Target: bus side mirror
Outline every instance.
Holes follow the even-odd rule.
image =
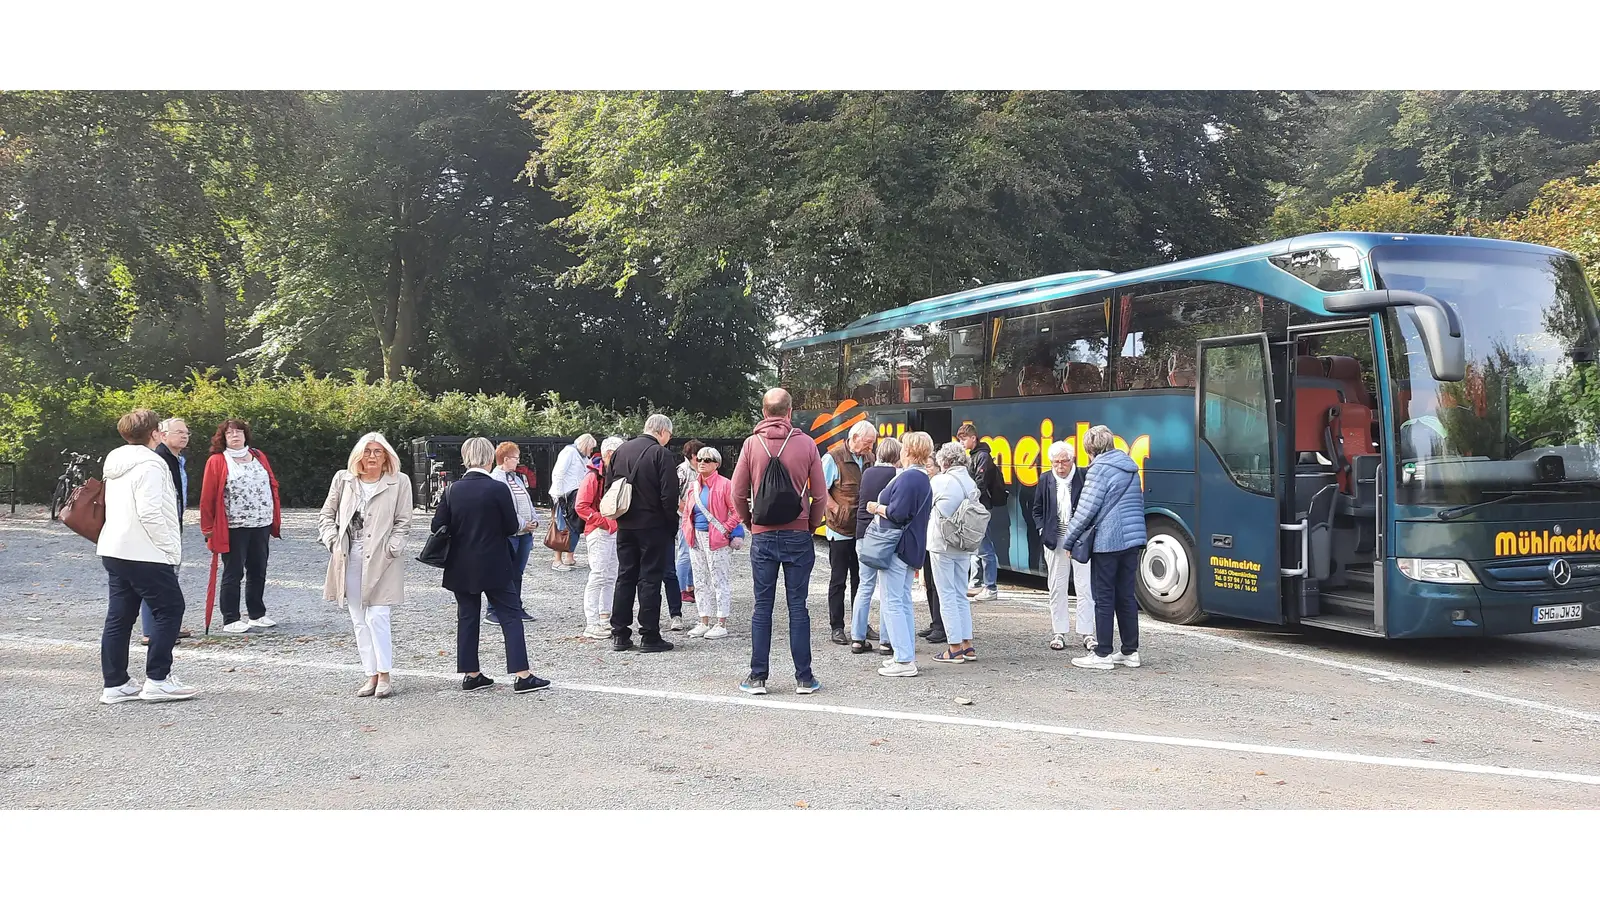
[[[1431,296],[1417,292],[1397,290],[1342,292],[1326,298],[1325,305],[1329,312],[1340,313],[1378,312],[1385,309],[1405,307],[1410,310],[1424,346],[1432,377],[1438,382],[1461,382],[1465,376],[1465,348],[1459,319],[1453,307]]]

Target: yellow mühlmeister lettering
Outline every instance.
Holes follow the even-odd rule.
[[[1000,470],[1003,481],[1009,484],[1013,482],[1012,471],[1012,449],[1009,441],[1003,437],[986,437],[981,439],[989,444],[994,463]]]
[[[1516,547],[1515,535],[1510,532],[1501,532],[1496,535],[1494,552],[1496,556],[1507,556],[1514,555]]]
[[[1017,481],[1026,486],[1033,486],[1037,484],[1040,473],[1041,449],[1037,440],[1031,436],[1024,436],[1016,444],[1013,460]]]

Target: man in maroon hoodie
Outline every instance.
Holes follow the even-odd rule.
[[[779,567],[783,570],[789,616],[789,637],[798,693],[809,694],[820,688],[811,668],[810,620],[807,606],[810,578],[816,560],[812,534],[823,524],[826,512],[826,485],[819,453],[812,438],[791,423],[792,399],[786,390],[774,387],[763,396],[763,419],[744,442],[732,480],[733,503],[739,516],[752,535],[750,547],[755,599],[752,614],[752,652],[750,674],[739,687],[746,693],[765,694],[768,675],[772,624]],[[799,499],[799,513],[793,520],[774,524],[757,524],[751,507],[765,508],[772,498],[756,496],[764,490],[764,477],[769,464],[782,464]]]

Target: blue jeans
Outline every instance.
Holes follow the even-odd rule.
[[[1101,657],[1110,656],[1113,648],[1113,620],[1122,638],[1121,652],[1128,654],[1137,652],[1139,643],[1138,630],[1138,616],[1139,608],[1135,590],[1137,570],[1143,548],[1136,547],[1111,553],[1093,553],[1091,557],[1091,579],[1095,610],[1097,647],[1094,652]]]
[[[813,678],[809,612],[807,606],[810,579],[815,561],[815,549],[809,531],[768,531],[755,534],[751,542],[751,562],[754,587],[754,601],[751,624],[752,642],[750,678],[763,681],[768,678],[772,628],[779,568],[783,570],[789,622],[789,641],[797,681],[808,682]]]
[[[523,578],[533,545],[533,535],[529,533],[512,536],[509,540],[517,566],[517,572],[515,584],[515,591],[517,598],[521,600]]]
[[[997,587],[998,559],[992,537],[986,532],[979,549],[977,557],[979,564],[978,570],[982,578],[984,588],[994,591]],[[939,588],[942,597],[944,591],[942,583]],[[967,584],[964,579],[962,585]]]
[[[971,607],[966,591],[973,556],[968,553],[946,553],[934,552],[929,554],[929,567],[937,588],[942,619],[948,643],[954,645],[972,639],[972,626]]]
[[[147,680],[164,681],[169,677],[172,664],[172,648],[177,638],[185,607],[176,567],[159,563],[99,557],[108,575],[108,607],[101,643],[102,672],[105,688],[118,687],[128,682],[129,642],[133,626],[142,604],[151,604],[153,619],[145,668]]]
[[[894,661],[908,663],[913,661],[915,648],[914,621],[911,596],[913,579],[913,571],[897,555],[892,557],[888,568],[875,573],[876,577],[884,579],[884,590],[880,611],[880,629],[883,640],[892,646]],[[863,587],[870,567],[863,565]]]
[[[681,530],[678,530],[676,538],[675,565],[677,577],[681,591],[689,591],[694,590],[693,572],[687,542],[683,539]]]
[[[855,597],[851,637],[855,640],[865,640],[869,624],[869,617],[872,598],[881,572],[861,562],[859,566],[860,580]],[[880,602],[880,623],[882,619],[882,606]]]

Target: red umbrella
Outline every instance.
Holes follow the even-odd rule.
[[[205,632],[209,634],[213,613],[216,591],[219,555],[213,552],[213,558],[211,563],[206,597],[205,618]]]

